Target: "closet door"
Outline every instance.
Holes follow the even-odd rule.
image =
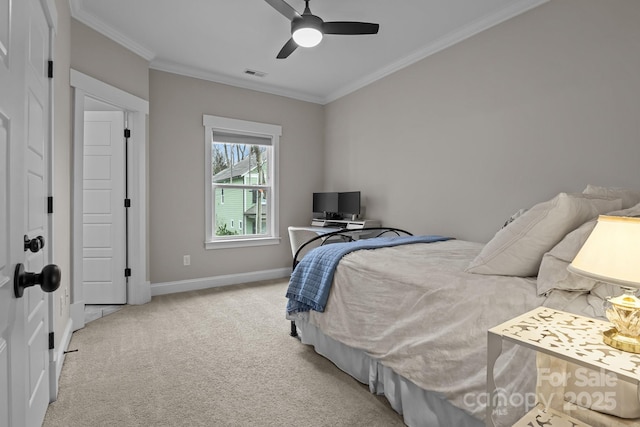
[[[86,111],[85,115],[84,132],[83,185],[83,291],[85,304],[126,304],[125,253],[126,249],[125,232],[125,176],[124,115],[123,111]]]

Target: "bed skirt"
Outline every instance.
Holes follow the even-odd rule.
[[[368,384],[370,391],[378,395],[384,395],[388,400],[392,408],[403,415],[404,423],[410,427],[482,427],[484,423],[451,404],[441,396],[434,392],[423,390],[411,382],[369,356],[364,352],[341,343],[325,335],[316,327],[304,319],[296,319],[300,339],[303,344],[312,345],[317,353],[332,361],[336,366],[363,384]]]

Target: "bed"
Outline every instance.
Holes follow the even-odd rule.
[[[485,244],[454,239],[435,239],[346,251],[332,271],[329,291],[323,306],[309,309],[291,308],[296,298],[290,291],[300,285],[293,282],[299,268],[313,268],[314,253],[322,248],[311,250],[295,268],[289,288],[287,318],[295,322],[302,343],[311,345],[341,369],[369,387],[371,392],[385,395],[394,409],[403,415],[408,426],[484,426],[486,402],[486,330],[538,306],[546,306],[594,317],[603,317],[602,300],[611,290],[596,282],[588,283],[573,276],[565,269],[590,232],[599,214],[629,216],[640,215],[640,194],[626,191],[623,198],[616,189],[588,186],[582,194],[564,193],[514,215],[489,243]],[[505,345],[495,369],[497,386],[508,396],[518,396],[499,408],[496,425],[511,425],[536,404],[536,355],[523,347]],[[384,236],[379,238],[391,242],[402,237]],[[606,417],[602,425],[612,425]]]

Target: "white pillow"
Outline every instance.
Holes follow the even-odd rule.
[[[618,198],[622,199],[622,209],[630,208],[640,203],[640,192],[624,188],[616,187],[602,187],[589,184],[582,193],[596,196],[612,198]]]
[[[600,282],[577,275],[568,271],[567,267],[573,260],[595,226],[597,220],[595,219],[584,224],[564,237],[559,243],[543,256],[537,279],[537,289],[538,295],[546,295],[552,290],[557,289],[571,291],[590,291],[605,299],[598,292],[606,292],[608,296],[617,295],[610,287],[602,287]],[[635,206],[627,209],[606,213],[612,216],[640,216],[640,203]]]
[[[589,220],[595,218],[600,214],[620,209],[621,205],[621,199],[612,200],[595,198],[589,195],[579,194],[560,193],[551,200],[537,204],[507,226],[498,231],[492,240],[486,244],[480,253],[467,268],[467,272],[480,274],[528,277],[537,275],[543,255],[556,245],[568,233]]]
[[[523,208],[521,209],[520,209],[509,217],[505,222],[502,228],[506,227],[508,225],[516,219],[524,214],[524,213],[528,210]]]
[[[552,290],[557,289],[571,291],[576,291],[589,292],[596,286],[597,281],[580,276],[572,273],[567,270],[568,265],[572,262],[578,252],[596,225],[596,220],[589,221],[570,233],[548,252],[544,254],[539,270],[537,280],[537,292],[539,296],[546,295]]]

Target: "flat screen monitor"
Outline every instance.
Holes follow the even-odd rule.
[[[324,192],[320,193],[313,193],[313,213],[322,213],[326,216],[335,216],[339,211],[339,193],[335,192]]]
[[[342,192],[338,193],[338,212],[344,215],[359,215],[360,213],[361,202],[360,197],[360,191],[354,191],[350,192]]]

